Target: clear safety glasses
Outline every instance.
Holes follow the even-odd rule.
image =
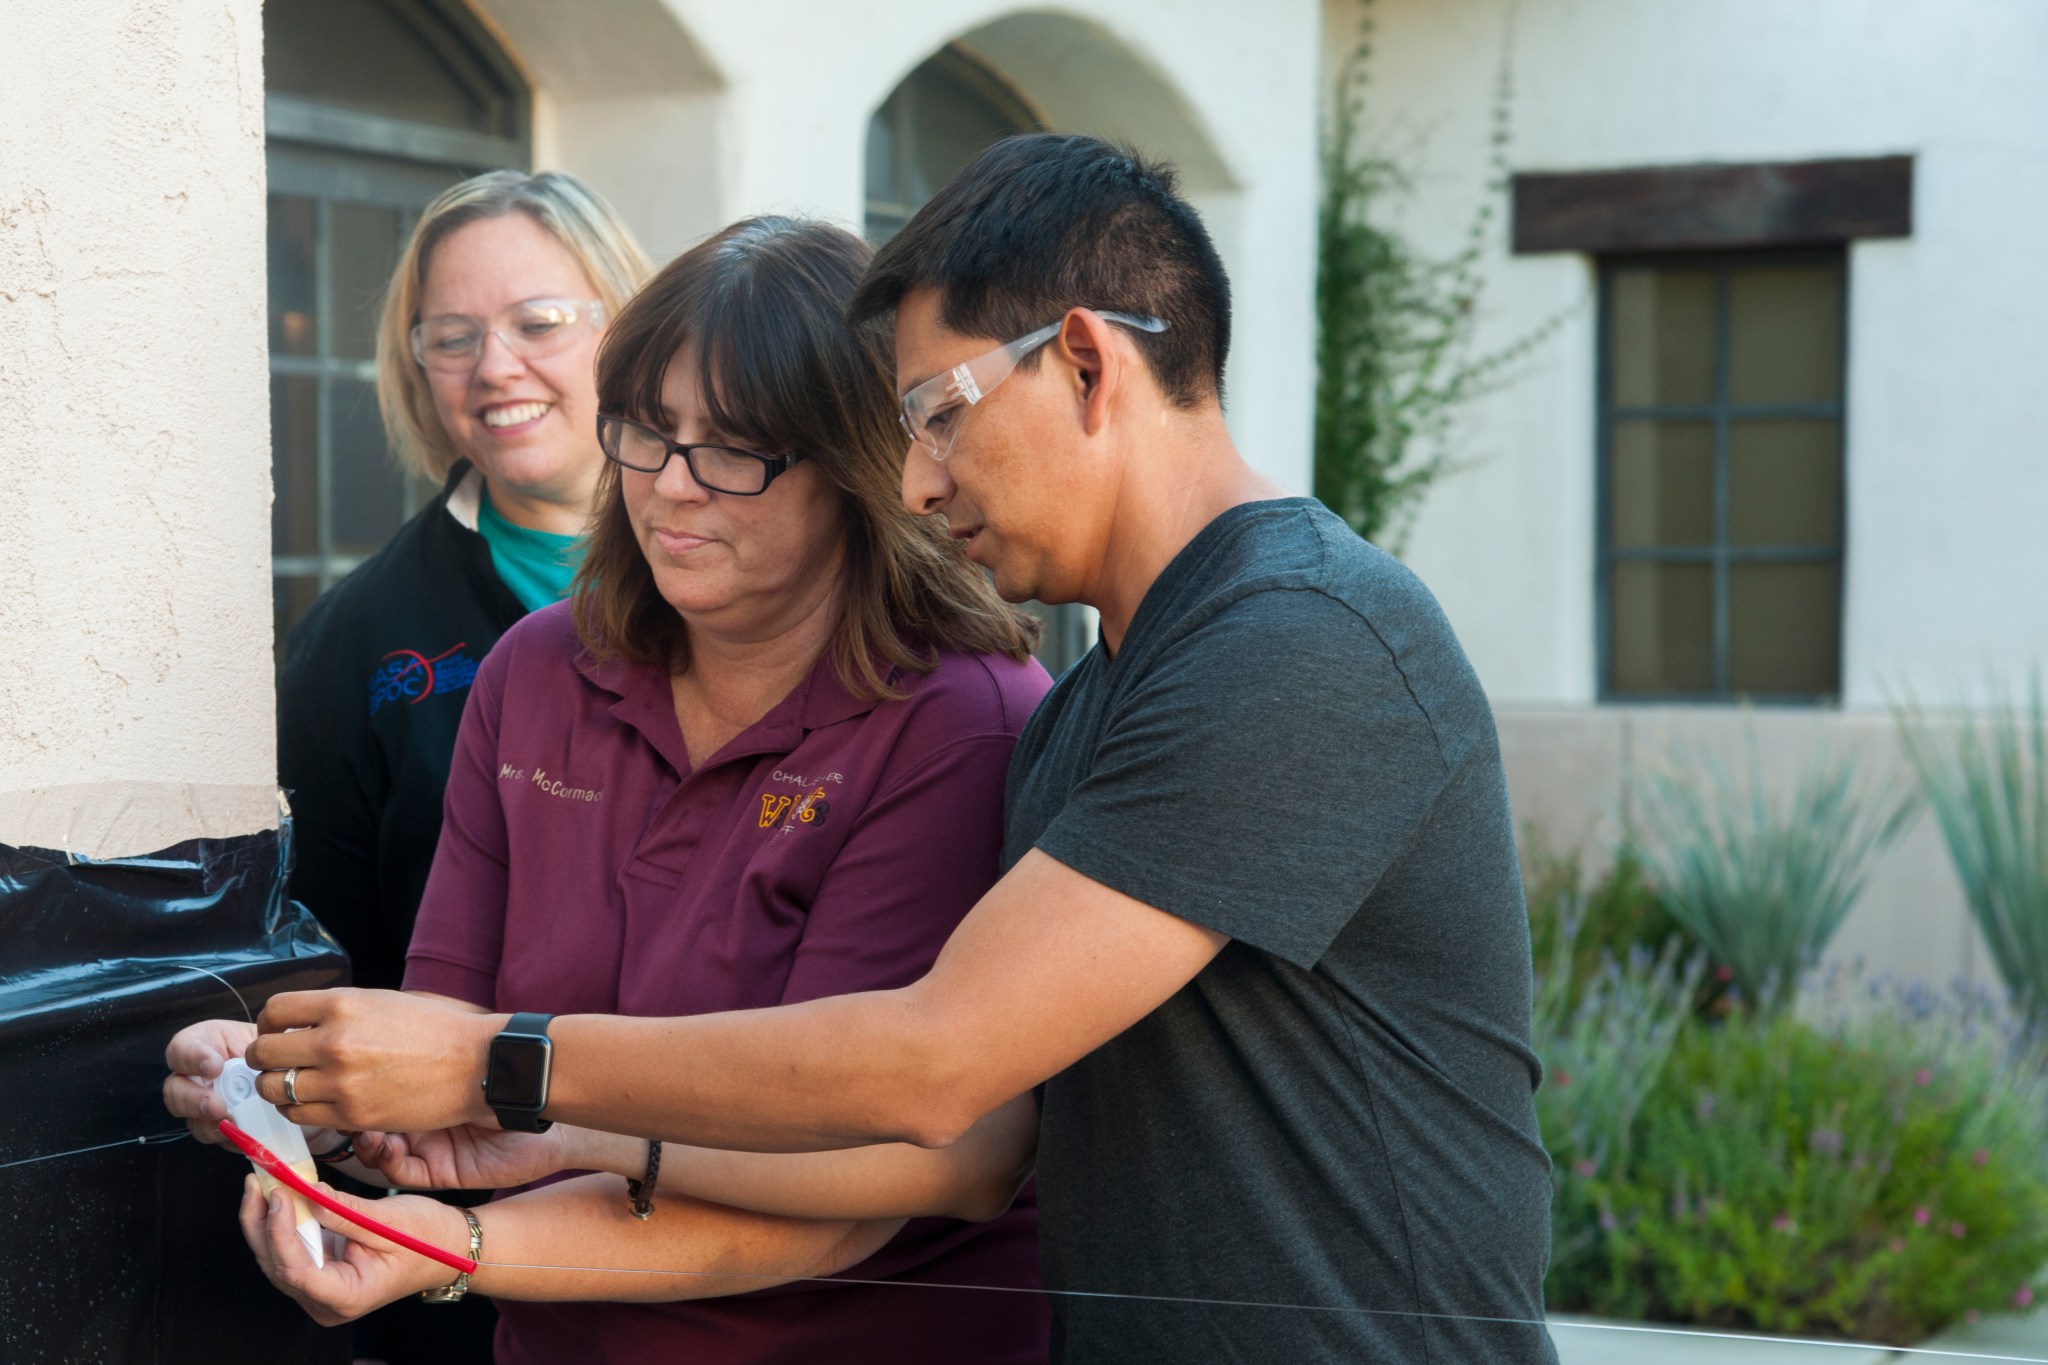
[[[542,358],[568,348],[587,330],[601,327],[606,313],[601,299],[537,298],[514,304],[489,321],[467,315],[442,315],[425,319],[410,330],[412,356],[425,370],[462,373],[476,366],[487,335],[496,335],[509,350],[524,359]]]
[[[1058,334],[1064,318],[956,366],[949,371],[916,386],[902,397],[899,421],[910,441],[936,460],[944,461],[950,454],[967,411],[1012,374],[1019,361]],[[1153,334],[1165,331],[1169,325],[1162,319],[1104,310],[1092,310],[1107,321]]]

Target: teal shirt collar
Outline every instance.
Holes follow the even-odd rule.
[[[539,531],[516,525],[503,517],[493,506],[486,485],[479,500],[476,528],[490,546],[493,567],[501,581],[530,612],[566,598],[581,555],[580,538]]]

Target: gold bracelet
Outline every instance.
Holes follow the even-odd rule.
[[[460,1272],[455,1280],[449,1285],[420,1291],[419,1296],[423,1302],[442,1304],[457,1302],[469,1292],[471,1278],[469,1272]],[[469,1225],[469,1260],[481,1261],[483,1234],[480,1222],[472,1208],[463,1208],[463,1213]]]

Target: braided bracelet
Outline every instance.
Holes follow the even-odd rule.
[[[657,1140],[649,1140],[647,1162],[644,1176],[639,1180],[628,1179],[629,1209],[635,1218],[643,1221],[650,1217],[653,1211],[653,1201],[661,1155],[661,1143]]]
[[[353,1135],[342,1133],[343,1140],[340,1145],[326,1152],[309,1154],[316,1163],[327,1165],[337,1165],[347,1161],[355,1156]]]

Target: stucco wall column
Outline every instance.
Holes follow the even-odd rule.
[[[9,75],[0,94],[0,512],[0,841],[105,853],[148,851],[195,835],[244,833],[276,822],[268,537],[270,494],[265,330],[262,41],[258,0],[195,6],[160,0],[77,0],[60,6],[13,6],[6,22]]]

